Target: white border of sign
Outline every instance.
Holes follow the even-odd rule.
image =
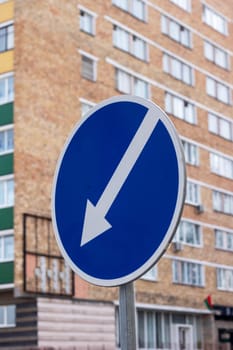
[[[63,256],[70,266],[72,270],[85,280],[93,284],[101,286],[117,286],[128,283],[138,278],[148,271],[162,256],[170,243],[180,220],[184,204],[186,185],[186,173],[183,149],[180,139],[173,124],[163,110],[154,103],[143,98],[129,95],[124,95],[120,96],[115,96],[99,103],[88,112],[75,127],[69,136],[65,144],[58,160],[54,176],[52,195],[52,220],[55,234],[58,245]],[[59,231],[57,226],[55,208],[55,196],[58,174],[63,158],[70,143],[73,137],[77,131],[87,119],[95,112],[105,106],[116,102],[120,102],[122,101],[126,101],[138,103],[146,107],[150,110],[154,110],[154,112],[163,122],[172,140],[176,153],[178,165],[178,175],[179,181],[178,192],[178,196],[175,209],[174,214],[169,227],[159,247],[155,251],[153,255],[139,268],[133,272],[120,278],[112,279],[99,279],[87,274],[74,264],[64,248],[60,238]]]

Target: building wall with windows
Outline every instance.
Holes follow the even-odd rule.
[[[12,288],[14,280],[14,236],[13,217],[14,195],[14,180],[13,157],[14,146],[13,139],[13,103],[14,99],[13,76],[13,58],[14,40],[13,7],[13,2],[9,1],[0,3],[0,290],[11,287]],[[8,314],[13,314],[11,307],[3,306],[0,312],[1,314],[0,319],[2,319],[4,324],[8,324],[8,318],[10,318],[9,322],[12,323],[12,318]]]
[[[14,159],[13,155],[14,149],[14,120],[13,116],[14,102],[14,64],[13,60],[14,52],[14,28],[13,1],[1,1],[0,4],[0,333],[0,337],[3,337],[1,330],[11,330],[16,327],[16,311],[15,303],[12,299],[12,295],[14,283],[14,220],[13,216],[14,202]]]
[[[22,342],[27,331],[32,333],[30,346],[51,346],[50,336],[56,339],[56,346],[71,346],[76,328],[67,333],[67,339],[56,337],[61,327],[54,314],[59,297],[74,305],[75,318],[66,316],[69,324],[81,317],[77,304],[82,301],[95,304],[95,308],[102,307],[102,300],[106,303],[106,317],[109,327],[101,339],[101,345],[116,349],[119,345],[118,309],[118,288],[103,288],[87,284],[72,273],[61,259],[52,233],[50,205],[53,175],[58,157],[65,141],[74,126],[89,109],[102,100],[118,94],[132,94],[150,99],[164,109],[178,130],[183,144],[187,171],[187,189],[185,206],[180,224],[172,242],[162,259],[135,284],[138,332],[138,346],[142,349],[175,349],[184,345],[192,349],[213,349],[220,345],[219,334],[225,330],[233,330],[233,306],[232,301],[233,279],[233,120],[232,116],[233,58],[233,13],[231,2],[180,0],[110,0],[106,1],[74,0],[67,2],[57,0],[32,2],[15,0],[13,11],[13,1],[0,1],[0,287],[2,291],[0,302],[0,348]],[[78,345],[91,349],[96,341],[81,332]],[[98,329],[98,319],[94,325],[93,308],[89,315],[88,329]],[[214,311],[206,308],[203,302],[209,294],[213,300]],[[47,322],[55,324],[48,335],[46,328]],[[13,326],[18,338],[6,336],[12,333]],[[13,25],[15,29],[15,44],[12,45]],[[13,236],[14,235],[14,258],[12,258]],[[60,314],[66,307],[60,303]],[[50,297],[49,301],[38,296]],[[14,46],[14,67],[12,61]],[[14,104],[14,125],[13,120],[13,100]]]

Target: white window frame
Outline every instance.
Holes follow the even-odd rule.
[[[206,91],[208,95],[227,105],[231,105],[231,91],[230,87],[216,80],[209,76],[206,76]],[[221,89],[224,88],[226,92],[226,96],[225,94],[223,95],[227,97],[226,98],[226,99],[221,97],[221,94],[220,89]]]
[[[210,166],[211,172],[212,172],[218,175],[231,179],[233,179],[233,159],[221,155],[213,152],[210,152],[209,155],[210,162]]]
[[[232,141],[233,141],[233,121],[229,120],[225,118],[221,117],[209,112],[208,115],[208,129],[210,132],[215,134],[227,140]],[[224,131],[224,128],[227,128],[227,133],[226,135],[226,131]]]
[[[115,68],[116,80],[116,89],[121,92],[126,94],[130,94],[143,97],[146,98],[150,98],[150,86],[148,82],[137,77],[121,69],[117,68]],[[144,95],[138,94],[136,92],[136,85],[142,83],[143,83],[145,87],[145,93]],[[123,84],[120,80],[120,75],[125,78],[125,83]]]
[[[89,110],[94,106],[95,106],[95,103],[90,101],[83,98],[78,99],[80,100],[81,106],[81,117],[84,117]],[[87,108],[83,108],[84,104]]]
[[[190,86],[194,86],[194,71],[193,67],[174,57],[165,53],[163,53],[163,70],[170,75],[175,78]],[[187,80],[186,76],[189,77]]]
[[[225,230],[219,229],[215,229],[215,248],[218,249],[229,251],[233,252],[233,232],[230,232]],[[231,242],[230,247],[229,245],[229,241]]]
[[[184,151],[185,161],[186,163],[191,165],[198,166],[199,164],[199,150],[198,146],[193,143],[188,141],[182,140],[182,143]]]
[[[0,263],[2,263],[14,261],[14,235],[13,230],[2,230],[4,231],[0,231]],[[5,247],[3,243],[2,243],[6,237],[12,237],[13,241],[13,256],[10,258],[6,258],[5,255]],[[3,257],[1,260],[1,256]]]
[[[213,190],[212,193],[213,210],[224,214],[233,215],[233,195],[221,191],[215,190]]]
[[[2,53],[13,49],[14,47],[14,25],[13,21],[8,22],[2,23],[0,25],[0,32],[3,29],[7,30],[6,31],[4,35],[5,43],[5,47],[2,51],[0,47],[0,53]],[[12,31],[10,33],[9,31],[9,27],[12,27]]]
[[[78,5],[79,13],[80,29],[81,31],[94,36],[96,35],[96,22],[97,14],[84,7],[80,5]],[[90,19],[90,29],[87,29],[89,28],[85,26],[85,22],[82,22],[81,17],[84,16],[85,16],[85,13]]]
[[[228,22],[226,18],[222,15],[212,8],[211,8],[205,4],[203,4],[203,8],[202,17],[203,22],[215,30],[224,35],[228,35]],[[221,30],[218,22],[221,21],[222,21],[222,26],[223,30]]]
[[[210,42],[206,40],[204,42],[204,55],[206,59],[212,62],[218,66],[225,69],[229,69],[229,56],[228,52]],[[224,56],[224,60],[222,61],[218,59],[219,54],[223,55]],[[222,62],[224,63],[219,63]]]
[[[233,291],[233,269],[227,268],[223,268],[217,267],[216,269],[217,289],[231,292]]]
[[[137,58],[142,60],[144,61],[148,61],[149,54],[148,50],[148,46],[147,42],[140,37],[135,34],[131,33],[128,31],[119,26],[114,24],[113,27],[113,42],[114,46],[126,52],[128,52]],[[142,52],[143,54],[138,53],[136,41],[140,42],[142,46],[142,50],[140,48],[139,52],[141,53]],[[121,40],[121,34],[125,36],[125,40]]]
[[[97,78],[97,63],[99,59],[97,57],[90,54],[82,50],[79,50],[79,52],[81,56],[81,62],[83,58],[84,57],[91,61],[93,65],[93,76],[92,78],[85,75],[82,69],[83,68],[82,61],[81,64],[81,76],[85,79],[94,82],[96,82]]]
[[[170,333],[171,325],[171,313],[164,313],[154,309],[150,308],[144,308],[146,307],[140,308],[138,306],[136,317],[137,315],[138,341],[138,349],[144,350],[148,350],[166,348],[166,344],[171,343],[171,331]]]
[[[3,321],[2,325],[0,322],[0,328],[2,328],[15,327],[16,325],[16,306],[14,305],[0,305],[1,310],[2,308],[3,314]],[[7,319],[7,313],[9,308],[13,309],[14,315],[14,321],[13,323],[9,323]]]
[[[200,263],[196,263],[184,260],[174,259],[172,261],[172,269],[173,283],[175,283],[187,285],[191,286],[202,287],[205,285],[204,266]],[[192,276],[192,272],[197,275],[196,276]],[[189,271],[192,270],[194,271]]]
[[[0,86],[2,81],[3,82],[4,88],[4,95],[1,101],[1,98],[0,101],[0,105],[5,104],[14,100],[14,77],[13,73],[10,73],[6,74],[0,75]],[[13,78],[13,89],[12,93],[9,93],[9,79]]]
[[[187,181],[186,190],[186,194],[185,203],[188,204],[196,206],[200,204],[201,200],[200,199],[200,188],[199,184],[196,183],[192,181],[188,180]]]
[[[112,4],[131,14],[133,16],[142,21],[146,22],[147,20],[147,5],[146,1],[142,0],[112,0]],[[137,2],[141,3],[142,7],[143,5],[143,10],[141,14],[139,15],[136,10],[136,6]]]
[[[6,126],[0,127],[0,135],[2,132],[4,139],[3,143],[4,141],[5,146],[3,151],[2,152],[0,148],[0,155],[3,155],[11,153],[14,151],[14,132],[13,125],[8,125]],[[8,140],[7,132],[10,130],[12,130],[13,136],[13,143],[12,148],[7,148]]]
[[[158,279],[158,270],[157,265],[154,265],[153,267],[149,269],[146,273],[141,276],[141,279],[152,281],[157,281]]]
[[[202,248],[202,232],[201,227],[199,224],[189,221],[182,219],[179,224],[176,231],[173,241],[175,242],[179,242],[186,245],[200,248],[201,246]]]
[[[166,35],[173,40],[174,40],[183,46],[188,48],[192,48],[192,33],[188,28],[174,20],[162,14],[161,17],[161,32]],[[184,37],[184,33],[186,33],[187,39],[187,43],[185,42]],[[176,31],[173,29],[177,28],[177,30]]]
[[[167,112],[173,115],[173,116],[183,120],[191,124],[197,124],[196,111],[195,105],[173,94],[169,92],[165,92],[165,108],[166,112]],[[181,106],[179,108],[178,104],[179,105]]]
[[[184,10],[188,12],[191,12],[191,0],[169,0],[173,3]]]
[[[0,204],[0,208],[3,208],[10,207],[14,206],[14,176],[12,175],[9,175],[5,176],[1,176],[0,179],[0,183],[3,183],[3,188],[4,194],[3,192],[3,197],[5,200],[3,204]],[[8,181],[13,181],[13,194],[12,192],[13,197],[13,201],[11,204],[11,201],[9,199],[10,196],[7,191],[7,185]]]

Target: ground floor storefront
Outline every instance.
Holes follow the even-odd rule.
[[[34,298],[13,298],[13,293],[8,291],[0,294],[0,349],[45,349],[99,350],[111,350],[120,349],[118,302],[103,302],[42,297]],[[136,304],[137,338],[138,349],[143,350],[167,349],[174,350],[233,350],[233,322],[230,308],[219,307],[211,311],[204,309],[194,309],[176,306],[145,304]]]

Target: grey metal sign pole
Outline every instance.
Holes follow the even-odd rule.
[[[136,350],[137,347],[136,342],[136,318],[135,301],[134,286],[133,282],[119,286],[119,310],[120,332],[120,338],[121,350]]]

